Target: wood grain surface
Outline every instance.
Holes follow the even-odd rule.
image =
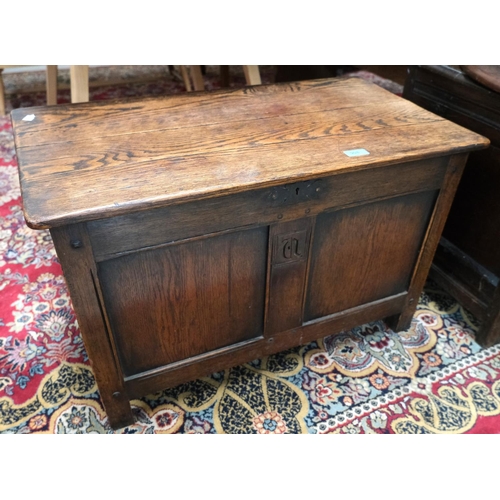
[[[25,216],[30,227],[43,228],[123,214],[185,202],[324,176],[482,148],[488,144],[488,140],[422,109],[403,99],[358,78],[340,78],[164,97],[13,110],[12,116],[20,174]],[[342,151],[365,148],[371,155],[349,158]],[[27,114],[35,114],[33,121],[22,121]]]
[[[169,364],[226,346],[262,336],[263,328],[268,233],[267,226],[254,229],[229,233],[126,256],[101,263],[98,269],[100,283],[125,375],[131,375]]]
[[[408,289],[411,274],[414,267],[436,197],[436,191],[429,191],[364,205],[350,209],[321,214],[317,219],[311,258],[311,266],[304,318],[307,321],[322,317],[401,293]]]

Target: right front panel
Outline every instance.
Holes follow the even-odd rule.
[[[403,196],[347,209],[322,213],[317,218],[315,226],[311,251],[311,259],[304,314],[304,322],[319,318],[406,291],[409,285],[411,277],[437,195],[437,191],[431,191]]]

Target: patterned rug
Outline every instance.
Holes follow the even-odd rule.
[[[500,433],[500,345],[484,350],[473,339],[478,327],[477,320],[434,284],[428,281],[410,330],[396,335],[381,322],[367,324],[315,342],[199,379],[132,402],[136,423],[115,433],[250,433],[268,434],[291,433]],[[11,126],[8,117],[0,117],[0,433],[114,433],[108,424],[49,232],[29,230],[23,220]],[[182,85],[173,80],[166,82],[152,82],[93,89],[91,98],[130,95],[139,91],[134,86],[152,85],[155,92]],[[44,95],[15,92],[8,94],[8,106],[13,107],[12,94],[21,102],[43,103]],[[385,86],[386,82],[374,75],[359,75]],[[272,78],[270,71],[263,74],[263,80]]]

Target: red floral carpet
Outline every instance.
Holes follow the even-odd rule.
[[[483,351],[474,339],[478,321],[430,281],[421,297],[411,329],[396,335],[381,322],[373,323],[191,382],[132,402],[137,422],[119,433],[500,433],[500,345]],[[30,231],[23,219],[11,127],[8,117],[0,117],[0,433],[111,433],[85,350],[58,261],[48,231]],[[146,96],[144,87],[132,89],[125,86],[93,90],[91,97],[109,98],[137,92]],[[39,105],[44,96],[15,94],[15,99]],[[149,83],[149,90],[166,89],[163,83]],[[360,75],[374,80],[383,86],[388,83],[371,75]],[[170,88],[181,85],[170,81]]]

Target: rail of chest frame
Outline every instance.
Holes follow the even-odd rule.
[[[95,262],[103,262],[133,254],[140,252],[154,250],[166,247],[207,239],[221,235],[229,234],[261,227],[269,226],[280,223],[280,221],[273,221],[271,222],[260,222],[242,225],[235,227],[218,231],[191,236],[187,238],[182,238],[148,246],[139,247],[126,251],[114,253],[107,253],[94,255]],[[406,191],[392,195],[384,196],[340,206],[328,208],[312,214],[302,217],[297,217],[293,219],[287,219],[282,222],[288,222],[305,218],[311,218],[316,219],[318,215],[325,213],[330,213],[351,208],[399,197],[403,197],[410,194],[416,194],[425,192],[436,191],[437,196],[440,189],[425,189],[421,189]]]

